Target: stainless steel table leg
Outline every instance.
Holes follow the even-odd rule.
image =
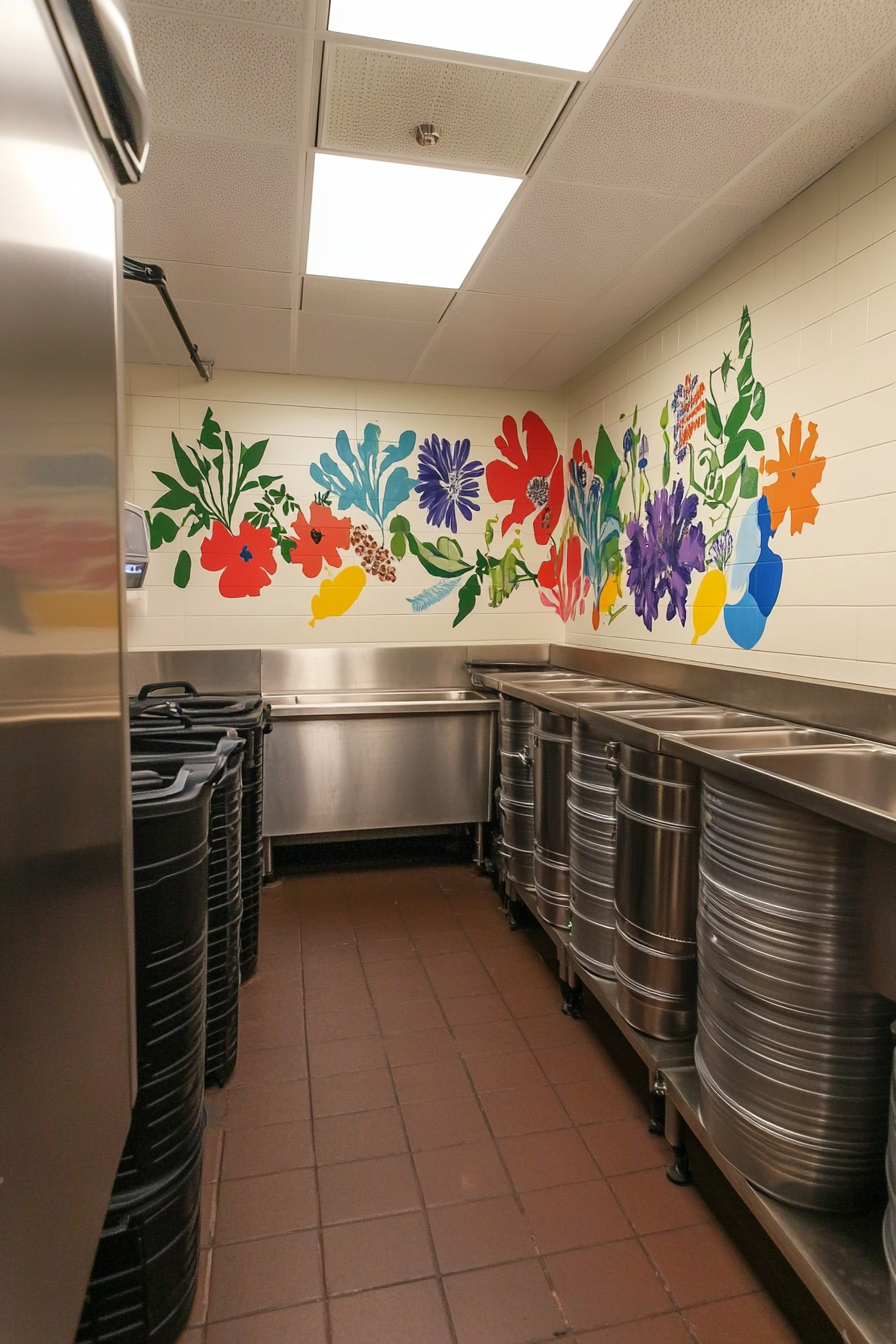
[[[692,1180],[686,1143],[686,1127],[680,1114],[669,1098],[661,1072],[657,1072],[657,1086],[661,1087],[665,1102],[665,1137],[672,1150],[674,1162],[666,1169],[667,1178],[674,1184],[683,1185],[690,1184]]]
[[[263,877],[266,879],[270,878],[273,872],[273,852],[272,839],[269,837],[264,837],[262,842],[263,854]]]

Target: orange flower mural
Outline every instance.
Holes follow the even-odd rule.
[[[774,483],[765,486],[763,492],[769,503],[772,533],[776,532],[789,509],[791,536],[802,532],[803,526],[814,524],[820,507],[813,493],[820,481],[826,464],[825,457],[812,457],[818,435],[817,425],[810,421],[806,438],[802,439],[802,420],[795,412],[790,426],[789,445],[785,447],[783,427],[776,427],[780,458],[764,462],[764,472],[777,477]]]

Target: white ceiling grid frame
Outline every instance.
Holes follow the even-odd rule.
[[[521,72],[328,41],[325,50],[318,149],[347,153],[521,176],[529,166],[575,86],[575,80]],[[424,121],[442,128],[441,140],[433,149],[418,146],[413,137],[414,127]]]
[[[371,291],[330,289],[310,299],[317,320],[320,306],[335,307],[340,321],[329,332],[313,356],[315,373],[341,372],[339,342],[329,339],[338,328],[368,377],[393,378],[410,353],[412,331],[428,367],[440,348],[446,360],[465,330],[510,352],[502,340],[523,312],[529,329],[545,328],[546,343],[526,359],[520,344],[521,365],[507,381],[525,387],[527,376],[542,387],[549,371],[556,387],[600,353],[593,341],[608,343],[623,333],[635,304],[653,307],[686,281],[685,269],[705,270],[735,224],[750,228],[885,124],[896,112],[896,4],[889,0],[725,0],[638,0],[593,74],[579,86],[529,171],[529,177],[458,294],[442,315],[439,339],[426,290],[417,309],[407,293],[382,310],[379,376],[360,344],[362,332],[369,336]],[[316,80],[324,44],[380,49],[414,61],[519,71],[524,76],[570,79],[570,73],[326,32],[327,0],[136,0],[135,13],[208,19],[214,27],[239,20],[270,32],[305,25],[296,134],[291,150],[297,171],[290,259],[281,274],[292,285],[293,370],[301,373],[311,348],[309,324],[301,325],[303,159],[313,157]],[[224,285],[223,267],[197,249],[166,259],[158,243],[171,237],[170,210],[145,206],[142,238],[156,243],[143,249],[146,259],[190,263],[182,274],[211,298],[219,281],[222,295],[252,299],[246,280],[257,260],[239,262],[240,279]],[[566,198],[577,217],[546,216],[538,191],[557,176],[583,181],[584,193]],[[574,290],[553,291],[542,282],[564,249],[580,269]],[[601,231],[591,226],[589,184],[618,191],[617,213],[604,213]],[[686,208],[660,235],[637,219],[665,198],[666,208]],[[628,145],[614,154],[593,142],[609,125]],[[165,108],[153,107],[160,144],[171,130],[188,139],[189,128],[168,126]],[[247,218],[259,205],[230,192],[225,208]],[[633,258],[616,236],[632,232],[632,221],[644,231]],[[539,216],[538,245],[522,266],[532,215]],[[718,125],[734,126],[732,108],[743,112],[742,125],[724,140]],[[125,218],[140,214],[134,203],[142,187],[126,193]],[[257,290],[269,296],[272,285],[269,258]],[[599,233],[618,250],[602,259],[589,255],[605,245]],[[674,159],[655,152],[665,134]],[[591,107],[592,130],[575,141],[578,123],[586,127]],[[671,111],[678,138],[659,121]],[[251,232],[251,220],[236,218],[236,231]],[[402,321],[405,314],[427,314],[425,321]],[[407,162],[422,154],[410,140]],[[623,115],[624,107],[643,111],[640,119]],[[387,349],[393,329],[399,341],[395,353]],[[326,347],[333,367],[319,364]],[[694,176],[687,177],[689,145]],[[195,81],[208,78],[199,66]]]

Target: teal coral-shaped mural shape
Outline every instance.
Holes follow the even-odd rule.
[[[360,445],[353,449],[345,430],[340,430],[336,437],[337,461],[326,452],[310,468],[312,479],[326,491],[335,494],[339,512],[354,510],[363,512],[376,523],[383,543],[385,520],[408,499],[417,482],[400,463],[406,461],[414,451],[418,437],[412,429],[400,433],[398,444],[380,448],[380,426],[368,422]]]

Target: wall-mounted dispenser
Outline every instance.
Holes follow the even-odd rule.
[[[145,516],[143,510],[131,503],[124,501],[124,525],[125,557],[124,568],[126,589],[138,589],[143,586],[149,561],[149,534]]]

